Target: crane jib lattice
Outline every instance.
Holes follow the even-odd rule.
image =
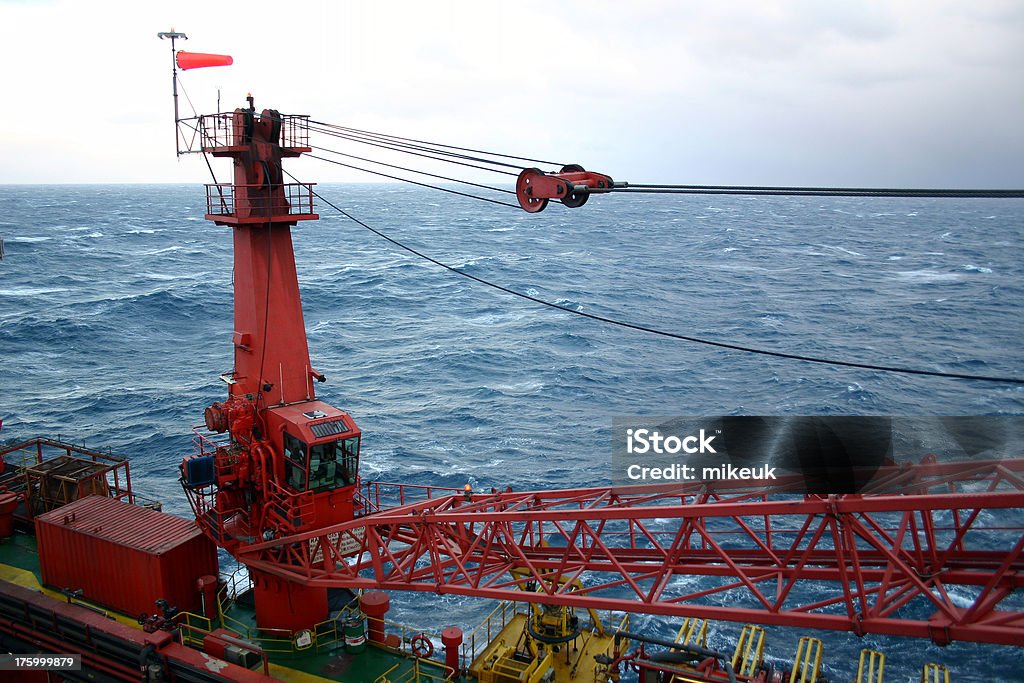
[[[1017,593],[1024,583],[1024,459],[893,467],[870,494],[824,496],[788,494],[785,480],[771,490],[740,484],[710,489],[702,485],[475,494],[454,492],[378,511],[334,527],[249,546],[239,556],[251,567],[309,585],[423,591],[688,617],[929,638],[939,643],[961,640],[1020,645],[1024,640],[1024,613]]]

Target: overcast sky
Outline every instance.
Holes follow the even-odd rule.
[[[213,111],[220,86],[225,110],[243,105],[246,92],[254,93],[257,106],[376,131],[541,158],[572,161],[630,182],[1024,187],[1024,3],[1019,0],[804,1],[494,2],[148,2],[0,0],[0,53],[4,109],[0,131],[0,183],[79,182],[205,182],[209,173],[198,156],[175,161],[170,75],[170,44],[155,35],[173,28],[189,35],[185,50],[232,54],[235,66],[183,73],[183,86],[201,114]],[[304,159],[292,167],[305,181],[375,180]]]

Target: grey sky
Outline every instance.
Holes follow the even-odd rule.
[[[231,3],[41,2],[0,0],[0,39],[6,123],[0,130],[0,182],[204,182],[207,171],[199,158],[174,159],[168,45],[155,35],[172,27],[191,36],[184,49],[233,54],[235,67],[187,71],[182,84],[199,111],[213,111],[219,85],[225,109],[240,106],[250,90],[259,108],[272,107],[354,127],[529,156],[573,161],[625,181],[648,182],[1024,187],[1024,3],[1014,0],[870,2],[721,2],[349,2]],[[305,159],[293,166],[304,181],[374,180]]]

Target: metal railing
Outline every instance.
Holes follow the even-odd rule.
[[[262,628],[234,618],[229,612],[237,598],[252,588],[252,581],[245,567],[240,567],[224,577],[217,595],[217,617],[212,619],[195,613],[181,611],[174,620],[181,628],[182,642],[202,648],[203,638],[218,628],[223,628],[256,645],[265,658],[269,654],[298,654],[310,650],[317,652],[334,650],[345,644],[345,623],[353,619],[365,620],[368,633],[377,630],[385,634],[385,643],[367,642],[375,647],[384,647],[408,657],[414,663],[411,669],[403,671],[401,661],[379,677],[376,683],[440,683],[453,681],[459,676],[457,671],[438,661],[420,658],[414,650],[414,640],[427,638],[437,651],[443,642],[440,632],[364,615],[358,607],[347,605],[330,618],[316,624],[307,631],[310,638],[309,645],[297,646],[297,633],[283,629]],[[529,604],[502,600],[477,627],[464,636],[460,649],[461,668],[465,668],[488,647],[518,613],[529,618]],[[624,613],[616,628],[623,631],[628,629],[629,615]]]
[[[517,614],[523,614],[528,616],[528,607],[509,601],[501,601],[474,630],[464,636],[464,640],[461,649],[461,658],[464,666],[473,661],[493,640]],[[480,643],[478,648],[478,639]]]
[[[242,136],[237,134],[234,122],[234,113],[219,113],[200,116],[198,122],[198,136],[201,142],[201,151],[214,152],[221,149],[249,144]],[[281,147],[293,149],[309,149],[309,115],[281,115],[281,129],[279,143]],[[188,146],[188,151],[197,151],[194,142]],[[187,123],[195,119],[183,119],[182,123]],[[195,125],[188,125],[191,129],[195,130]]]
[[[254,216],[306,215],[314,213],[314,200],[313,183],[287,183],[279,185],[272,185],[269,199],[265,197],[245,197],[249,203],[245,208]],[[206,184],[206,213],[210,215],[235,216],[239,211],[241,197],[237,190],[241,188],[261,189],[268,186],[257,184],[236,185],[231,183]],[[281,189],[281,194],[275,191]]]
[[[102,451],[57,439],[38,437],[24,442],[0,448],[0,458],[6,465],[0,478],[0,484],[13,492],[25,495],[27,499],[26,515],[32,516],[86,495],[97,494],[134,504],[159,510],[161,506],[158,501],[135,494],[132,489],[130,466],[127,459],[108,451]],[[94,468],[88,472],[65,476],[59,468],[47,469],[61,460],[71,459],[93,462]]]
[[[403,665],[402,661],[397,663],[376,678],[373,683],[423,683],[430,682],[437,683],[454,680],[456,673],[448,667],[429,660],[423,660],[415,658],[411,667],[402,673],[397,673]],[[439,676],[423,671],[428,667],[438,668],[446,674]]]
[[[358,609],[346,607],[333,617],[318,623],[308,630],[310,641],[309,645],[299,646],[296,642],[296,633],[285,629],[264,628],[251,625],[230,615],[230,603],[223,599],[223,590],[218,596],[218,615],[216,619],[190,612],[179,612],[173,619],[181,629],[183,643],[202,648],[204,638],[218,628],[223,628],[257,645],[263,653],[284,654],[296,654],[312,649],[316,651],[335,649],[344,643],[344,625],[346,620],[361,614]]]
[[[463,489],[449,487],[405,484],[377,481],[365,481],[360,484],[366,490],[360,497],[378,510],[388,507],[391,507],[438,497],[464,493]]]

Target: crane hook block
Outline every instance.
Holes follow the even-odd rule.
[[[585,171],[582,166],[571,164],[564,166],[558,173],[546,173],[536,168],[526,168],[519,174],[516,185],[516,194],[520,205],[528,212],[534,213],[542,211],[547,206],[549,199],[558,199],[567,207],[576,208],[585,204],[591,193],[610,192],[615,183],[610,176]]]

